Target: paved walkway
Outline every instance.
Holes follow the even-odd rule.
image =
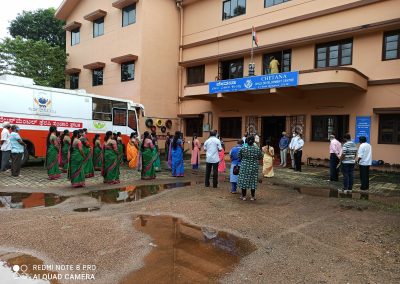
[[[295,172],[288,168],[274,167],[275,177],[266,179],[265,182],[277,185],[281,185],[297,187],[307,187],[330,188],[338,189],[342,187],[340,174],[340,182],[329,182],[329,168],[319,167],[304,166],[302,172]],[[34,165],[22,168],[21,172],[21,176],[17,178],[11,177],[9,172],[3,173],[0,172],[0,189],[4,190],[8,190],[12,188],[31,188],[46,189],[55,187],[64,188],[70,188],[70,184],[65,173],[62,178],[52,181],[48,180],[46,171],[42,165]],[[394,195],[400,195],[400,173],[390,173],[371,171],[370,176],[370,192]],[[140,173],[136,170],[132,170],[125,166],[121,167],[121,183],[126,184],[130,184],[140,181]],[[205,167],[203,160],[198,174],[193,175],[191,170],[190,161],[185,161],[185,179],[202,181],[204,177]],[[169,180],[174,181],[178,178],[171,177],[171,172],[167,170],[166,162],[162,162],[162,172],[157,173],[156,184],[158,180]],[[95,172],[95,177],[86,180],[87,186],[99,185],[103,185],[103,179],[99,172]],[[358,171],[356,169],[354,189],[359,189],[360,183]],[[224,174],[219,178],[229,183],[229,174],[227,173],[224,178]],[[229,163],[227,163],[227,172],[229,168]]]

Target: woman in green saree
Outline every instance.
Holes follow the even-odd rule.
[[[83,161],[85,157],[82,146],[82,143],[79,138],[79,130],[75,130],[73,133],[70,149],[69,174],[68,174],[70,181],[71,179],[71,184],[73,188],[84,187],[85,185],[85,176],[83,168]]]
[[[150,133],[147,130],[145,133],[144,131],[144,136],[141,147],[142,166],[141,175],[141,179],[146,180],[154,179],[156,178],[155,169],[155,165],[154,165],[157,158],[157,153],[152,150],[155,148],[151,139]]]
[[[118,152],[117,141],[112,138],[113,134],[111,131],[108,131],[105,136],[104,144],[103,149],[103,160],[102,175],[104,178],[104,183],[111,184],[115,184],[120,183],[119,176],[120,172],[119,171],[119,167]]]
[[[103,161],[102,154],[102,148],[100,140],[100,135],[98,134],[96,134],[93,140],[94,149],[93,153],[93,161],[94,169],[97,171],[101,171],[102,167],[102,159]]]
[[[62,169],[61,169],[64,173],[68,172],[69,164],[69,151],[71,143],[71,139],[69,135],[69,131],[68,130],[64,130],[63,134],[61,136],[61,163]]]
[[[51,126],[47,137],[47,143],[46,162],[47,172],[50,180],[54,180],[60,178],[61,176],[61,172],[59,168],[58,158],[60,146],[57,140],[56,132],[57,132],[56,126]]]
[[[83,169],[85,174],[85,178],[89,178],[94,177],[94,169],[92,155],[92,150],[89,142],[86,136],[86,132],[84,131],[82,131],[82,136],[79,138],[82,143],[82,147],[85,157],[83,163]]]

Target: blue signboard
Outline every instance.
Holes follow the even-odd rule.
[[[359,141],[359,137],[361,136],[365,136],[367,140],[368,143],[370,143],[370,135],[371,121],[371,117],[369,116],[357,116],[356,119],[356,124],[355,143],[358,143]]]
[[[216,93],[233,92],[255,90],[268,89],[273,88],[292,87],[298,85],[298,71],[294,72],[288,72],[258,76],[254,76],[242,78],[233,79],[217,81],[209,83],[209,93],[212,94]]]

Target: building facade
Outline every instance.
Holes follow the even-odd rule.
[[[57,17],[67,21],[67,49],[69,60],[67,72],[72,81],[79,75],[79,87],[94,93],[131,99],[145,105],[147,117],[173,119],[175,128],[180,128],[188,138],[196,132],[204,142],[210,129],[217,129],[224,140],[228,150],[247,131],[259,134],[262,144],[269,140],[276,146],[283,130],[289,133],[296,129],[302,132],[304,140],[303,158],[329,158],[328,136],[334,131],[339,139],[348,131],[354,138],[358,122],[365,118],[368,122],[369,134],[375,160],[382,160],[388,163],[400,163],[400,16],[400,1],[396,0],[159,0],[146,1],[122,0],[117,1],[65,0],[57,11]],[[269,64],[272,56],[279,62],[279,72],[298,71],[298,85],[290,87],[210,94],[209,82],[247,77],[253,41],[252,26],[256,31],[259,45],[254,48],[255,75],[265,75],[271,72]],[[122,69],[132,70],[131,66],[121,67],[130,62],[134,62],[134,80],[122,81]],[[96,86],[97,70],[103,68],[103,85]],[[135,8],[135,23],[124,26],[130,19],[132,4]],[[78,45],[76,33],[78,28],[80,38]]]

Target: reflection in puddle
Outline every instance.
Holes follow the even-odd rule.
[[[150,253],[145,259],[145,266],[137,271],[131,273],[120,282],[124,284],[133,283],[204,283],[217,282],[218,278],[233,270],[235,265],[238,264],[241,258],[255,251],[256,247],[247,240],[227,233],[206,228],[202,228],[182,221],[180,219],[168,216],[147,216],[141,215],[134,223],[135,228],[140,231],[150,235],[154,242],[149,244],[153,247]]]
[[[375,201],[386,204],[391,205],[400,205],[400,196],[384,196],[373,194],[366,192],[354,192],[346,194],[342,193],[335,189],[317,188],[295,187],[296,188],[292,188],[301,194],[323,197],[338,198],[361,199]]]
[[[93,191],[89,192],[88,195],[94,198],[98,199],[99,202],[108,203],[116,203],[137,201],[146,197],[157,194],[167,189],[171,189],[181,187],[190,186],[192,182],[181,182],[177,183],[173,183],[156,185],[146,185],[136,186],[132,185],[121,188],[105,190]]]
[[[101,209],[98,207],[84,207],[80,208],[77,208],[72,211],[79,212],[88,212],[97,211]]]
[[[56,279],[53,279],[56,274],[52,272],[45,270],[35,270],[33,266],[43,265],[43,261],[29,255],[18,253],[0,253],[0,277],[1,283],[13,283],[36,284],[57,284],[60,282]]]
[[[12,192],[14,193],[6,192],[0,192],[0,207],[4,207],[14,209],[21,209],[39,207],[47,207],[56,205],[66,200],[69,197],[60,196],[55,194],[41,193],[38,192],[34,193],[28,193]]]

